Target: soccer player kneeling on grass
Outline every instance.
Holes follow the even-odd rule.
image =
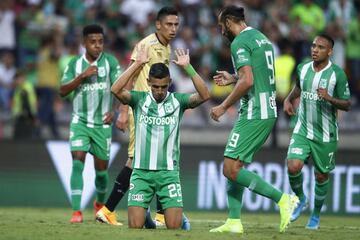
[[[153,197],[158,194],[162,206],[165,211],[165,223],[168,229],[177,229],[181,227],[185,220],[182,214],[183,205],[179,172],[179,144],[180,136],[179,131],[180,121],[186,109],[195,108],[211,97],[205,83],[190,64],[189,50],[175,50],[177,58],[173,62],[183,68],[191,78],[197,92],[193,94],[169,93],[168,89],[171,83],[168,67],[163,63],[156,63],[151,66],[149,73],[148,83],[150,87],[150,92],[128,91],[125,87],[132,75],[144,64],[149,61],[144,45],[138,46],[136,61],[123,73],[111,89],[113,93],[122,103],[131,106],[133,110],[135,123],[135,151],[133,163],[133,172],[131,176],[128,203],[128,222],[130,228],[143,228],[145,223],[145,213]]]

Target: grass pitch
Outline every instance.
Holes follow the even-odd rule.
[[[189,239],[197,240],[236,239],[270,239],[274,240],[283,239],[290,240],[297,239],[301,240],[308,239],[314,240],[321,239],[340,239],[344,240],[355,239],[360,239],[360,216],[333,216],[325,215],[321,217],[321,228],[317,231],[311,231],[304,228],[308,218],[308,215],[301,216],[299,220],[291,224],[285,233],[281,234],[278,231],[279,215],[275,214],[257,214],[243,213],[242,218],[245,233],[241,235],[233,234],[209,233],[209,229],[216,227],[222,224],[227,216],[225,212],[218,213],[210,212],[185,212],[190,220],[192,229],[189,233],[181,230],[172,231],[164,229],[148,230],[133,230],[127,228],[126,219],[127,214],[124,210],[119,212],[119,219],[126,224],[121,227],[116,227],[98,223],[93,220],[94,213],[90,210],[84,211],[84,223],[80,224],[72,224],[68,223],[71,213],[71,209],[55,208],[0,208],[0,239],[43,240],[65,239],[73,240],[128,239],[141,239],[145,240],[152,239],[160,240]]]

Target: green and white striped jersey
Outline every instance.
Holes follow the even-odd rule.
[[[117,59],[113,56],[103,52],[94,63],[90,64],[98,67],[98,75],[90,77],[82,82],[73,92],[73,111],[72,122],[76,123],[80,121],[84,123],[89,127],[101,127],[99,126],[109,127],[103,124],[103,114],[112,110],[112,104],[113,98],[111,92],[111,87],[121,74],[121,70]],[[85,55],[75,57],[71,60],[65,69],[61,82],[62,85],[67,84],[87,69],[90,65]]]
[[[332,104],[324,100],[318,96],[317,91],[318,88],[326,88],[329,95],[335,98],[346,100],[350,99],[350,92],[346,75],[342,69],[329,61],[328,65],[319,72],[315,72],[313,66],[313,61],[298,64],[297,71],[297,77],[299,86],[301,90],[300,104],[298,110],[298,120],[292,133],[304,136],[308,139],[325,142],[332,142],[338,140],[338,129],[336,115],[338,110]]]
[[[240,119],[262,119],[277,118],[277,111],[275,99],[276,95],[274,71],[274,56],[272,44],[267,38],[266,36],[259,31],[250,27],[247,27],[241,32],[236,37],[231,44],[231,54],[235,72],[237,75],[237,70],[241,67],[249,64],[252,68],[253,78],[254,84],[247,94],[241,98],[239,107]]]
[[[168,93],[166,97],[161,103],[157,103],[150,92],[131,91],[131,100],[129,104],[133,109],[135,124],[135,150],[133,164],[133,168],[137,169],[156,170],[172,170],[179,171],[180,142],[180,134],[179,130],[180,126],[180,122],[184,112],[189,106],[190,94],[172,93]]]

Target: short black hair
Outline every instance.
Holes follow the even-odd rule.
[[[175,15],[178,16],[178,12],[175,8],[171,7],[164,7],[162,8],[158,11],[156,19],[157,21],[161,21],[164,17],[171,15]]]
[[[97,24],[92,24],[85,26],[83,29],[83,37],[85,37],[90,34],[100,34],[104,35],[104,32],[103,27]]]
[[[167,66],[163,63],[154,63],[156,64],[151,65],[149,72],[149,78],[151,78],[162,79],[167,77],[170,76],[169,70]]]
[[[244,7],[239,7],[232,5],[231,6],[227,6],[223,8],[220,12],[220,19],[219,19],[221,22],[225,22],[226,19],[229,18],[236,22],[245,21]]]
[[[325,33],[320,33],[322,34],[317,35],[317,37],[320,37],[325,38],[330,44],[332,49],[334,46],[334,42],[333,38],[329,35]]]

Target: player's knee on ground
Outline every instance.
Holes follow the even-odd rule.
[[[135,228],[139,229],[143,228],[143,227],[145,223],[145,212],[146,212],[144,208],[140,207],[129,206],[128,209],[128,224],[129,228]]]
[[[169,208],[164,211],[165,216],[165,223],[167,228],[170,229],[178,229],[181,227],[182,221],[182,208]]]
[[[297,174],[301,171],[304,164],[302,161],[298,160],[289,160],[287,161],[288,169],[288,173],[292,175],[296,175]]]

